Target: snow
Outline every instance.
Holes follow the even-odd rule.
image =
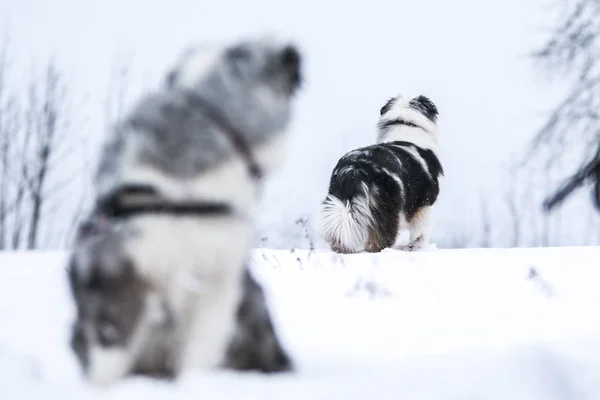
[[[190,371],[173,383],[134,377],[107,389],[92,388],[83,381],[66,342],[73,313],[65,273],[65,252],[0,253],[0,399],[199,399],[365,399],[571,399],[600,399],[600,320],[597,309],[600,300],[598,263],[600,247],[564,247],[560,248],[437,250],[410,253],[388,250],[376,255],[364,254],[341,256],[325,251],[255,249],[252,254],[253,273],[264,284],[278,330],[298,365],[297,373],[272,376],[250,373]]]

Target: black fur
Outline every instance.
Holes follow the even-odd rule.
[[[237,370],[257,370],[263,372],[284,372],[293,370],[293,364],[289,356],[278,340],[267,306],[265,297],[262,289],[246,269],[244,273],[243,284],[243,296],[237,312],[237,325],[236,332],[227,350],[225,366]]]
[[[383,130],[392,126],[403,125],[411,127],[421,127],[413,122],[400,118],[394,118],[396,119],[384,120],[379,122],[377,127],[381,130]]]
[[[435,104],[428,98],[426,96],[420,95],[410,100],[409,105],[416,110],[420,112],[433,122],[436,122],[438,115],[438,110]]]
[[[392,107],[396,102],[397,101],[396,98],[392,98],[388,100],[382,108],[381,106],[380,112],[380,116],[382,116],[392,108]]]
[[[301,85],[302,81],[302,77],[300,71],[301,60],[301,56],[298,50],[293,46],[287,46],[282,50],[281,57],[281,61],[284,66],[290,73],[290,90],[294,90]]]
[[[391,247],[395,241],[398,233],[400,211],[410,221],[420,209],[434,204],[439,194],[439,179],[444,173],[441,163],[433,151],[420,148],[410,142],[397,141],[377,144],[357,149],[344,155],[334,168],[330,182],[329,193],[343,202],[350,202],[358,196],[369,197],[369,208],[375,222],[374,231],[378,233],[379,248]],[[427,166],[427,172],[422,166],[421,162],[408,150],[415,150]]]
[[[410,106],[424,115],[429,119],[434,122],[436,122],[439,113],[437,107],[427,96],[420,95],[408,101]],[[384,105],[380,110],[380,116],[382,116],[390,110],[396,104],[397,100],[396,98],[390,98]],[[412,123],[408,123],[409,126],[418,126]],[[394,125],[388,121],[385,122],[389,125]],[[408,122],[400,119],[400,120],[404,123]]]

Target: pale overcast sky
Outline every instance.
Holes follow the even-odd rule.
[[[0,0],[0,20],[4,21],[18,60],[42,62],[52,54],[69,74],[71,84],[99,111],[104,100],[109,74],[119,57],[133,56],[134,88],[154,86],[166,67],[183,47],[194,40],[228,40],[247,34],[274,33],[295,40],[306,53],[306,84],[298,99],[292,131],[293,141],[286,169],[269,183],[266,201],[270,206],[263,224],[275,224],[299,211],[312,211],[325,194],[331,169],[341,154],[353,147],[372,143],[379,109],[386,99],[399,92],[428,95],[439,107],[443,154],[447,172],[439,218],[448,221],[468,212],[468,202],[478,190],[496,186],[502,169],[499,165],[532,134],[558,95],[555,87],[553,93],[532,63],[524,57],[542,37],[542,30],[551,23],[541,9],[549,4],[540,0],[510,0],[330,1],[222,0],[214,1],[182,0],[157,1],[127,0]],[[99,131],[100,125],[92,125],[92,132]]]

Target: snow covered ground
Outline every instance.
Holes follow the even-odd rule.
[[[505,400],[600,399],[600,265],[600,246],[538,249],[441,250],[407,253],[388,250],[376,255],[362,254],[342,257],[328,252],[254,250],[252,257],[255,275],[264,283],[282,339],[296,359],[298,373],[268,377],[256,373],[190,372],[174,384],[135,377],[107,390],[92,389],[81,380],[73,357],[67,346],[68,329],[73,314],[64,271],[65,253],[0,253],[0,399],[193,399],[500,399]]]

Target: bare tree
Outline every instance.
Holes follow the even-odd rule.
[[[564,201],[574,190],[590,179],[595,180],[595,203],[600,206],[600,120],[600,1],[596,0],[568,0],[558,3],[559,9],[557,25],[543,46],[533,54],[536,60],[549,72],[564,79],[571,87],[564,100],[554,109],[546,122],[534,137],[526,155],[527,162],[540,157],[546,160],[546,166],[551,166],[561,161],[577,159],[584,160],[579,170],[566,180],[557,192],[548,198],[544,204],[544,208],[547,212]]]
[[[5,249],[8,211],[8,200],[7,196],[9,172],[8,169],[9,145],[10,145],[7,123],[6,85],[7,55],[7,40],[5,40],[0,49],[0,249]]]
[[[30,249],[47,247],[59,239],[61,226],[73,211],[68,205],[77,199],[79,191],[71,185],[74,177],[81,173],[73,162],[77,157],[77,137],[73,135],[70,123],[72,109],[68,101],[66,81],[52,60],[46,64],[41,76],[33,75],[24,96],[17,96],[23,91],[10,86],[12,79],[8,79],[10,70],[8,40],[4,40],[0,47],[0,249]]]
[[[592,195],[593,203],[600,212],[600,146],[599,146],[596,154],[591,158],[592,159],[565,181],[555,193],[548,197],[544,203],[544,208],[546,211],[550,211],[560,204],[576,189],[583,185],[588,180],[594,181],[594,185]]]
[[[132,66],[132,61],[129,55],[118,57],[114,67],[109,77],[106,96],[103,105],[103,125],[101,129],[106,132],[114,128],[114,124],[122,118],[127,108],[131,93],[130,86],[130,82]],[[81,170],[83,187],[81,196],[74,208],[64,240],[64,244],[68,247],[72,242],[74,238],[79,224],[82,218],[85,218],[91,205],[90,200],[93,196],[93,179],[95,164],[98,154],[99,143],[94,142],[90,144],[94,150],[87,154],[83,161]],[[87,141],[87,137],[82,139]]]
[[[22,221],[20,214],[26,192],[26,181],[18,178],[21,173],[22,159],[20,155],[22,140],[28,137],[20,130],[22,126],[20,120],[21,116],[20,109],[15,95],[9,86],[10,78],[9,43],[8,38],[3,38],[0,50],[0,249],[13,248],[18,248],[21,240],[21,233]]]
[[[483,196],[480,200],[480,207],[482,228],[481,233],[481,237],[479,247],[488,248],[493,246],[492,233],[492,220],[489,209],[489,205],[486,200]]]
[[[505,197],[505,201],[508,207],[509,217],[512,224],[511,228],[512,232],[509,244],[510,247],[519,247],[521,244],[521,222],[523,218],[523,208],[519,196],[518,188],[519,178],[517,169],[513,166],[509,170],[509,180]]]
[[[86,204],[88,191],[85,184],[87,174],[86,167],[89,162],[84,146],[89,136],[88,129],[84,129],[86,120],[85,113],[78,112],[80,108],[75,108],[73,102],[75,98],[67,87],[66,78],[59,70],[54,62],[49,62],[46,66],[44,74],[37,87],[41,98],[38,114],[37,146],[34,151],[34,178],[31,196],[33,200],[37,200],[36,192],[41,194],[42,204],[38,204],[34,201],[32,207],[33,218],[38,206],[44,213],[43,223],[38,225],[38,230],[42,228],[45,233],[36,235],[36,247],[60,247],[68,245],[73,223],[72,221],[80,219]],[[43,182],[37,178],[41,177],[45,170],[45,177]]]
[[[24,168],[31,202],[31,208],[28,231],[27,248],[32,249],[36,248],[38,244],[39,229],[44,206],[50,196],[55,194],[48,191],[48,176],[52,167],[51,162],[53,156],[59,151],[59,147],[65,143],[65,126],[61,122],[61,117],[65,117],[61,108],[65,102],[66,88],[56,68],[53,63],[48,63],[42,82],[38,85],[32,84],[30,88],[27,115],[27,119],[33,125],[32,156],[32,163]],[[41,99],[37,98],[41,95]]]

